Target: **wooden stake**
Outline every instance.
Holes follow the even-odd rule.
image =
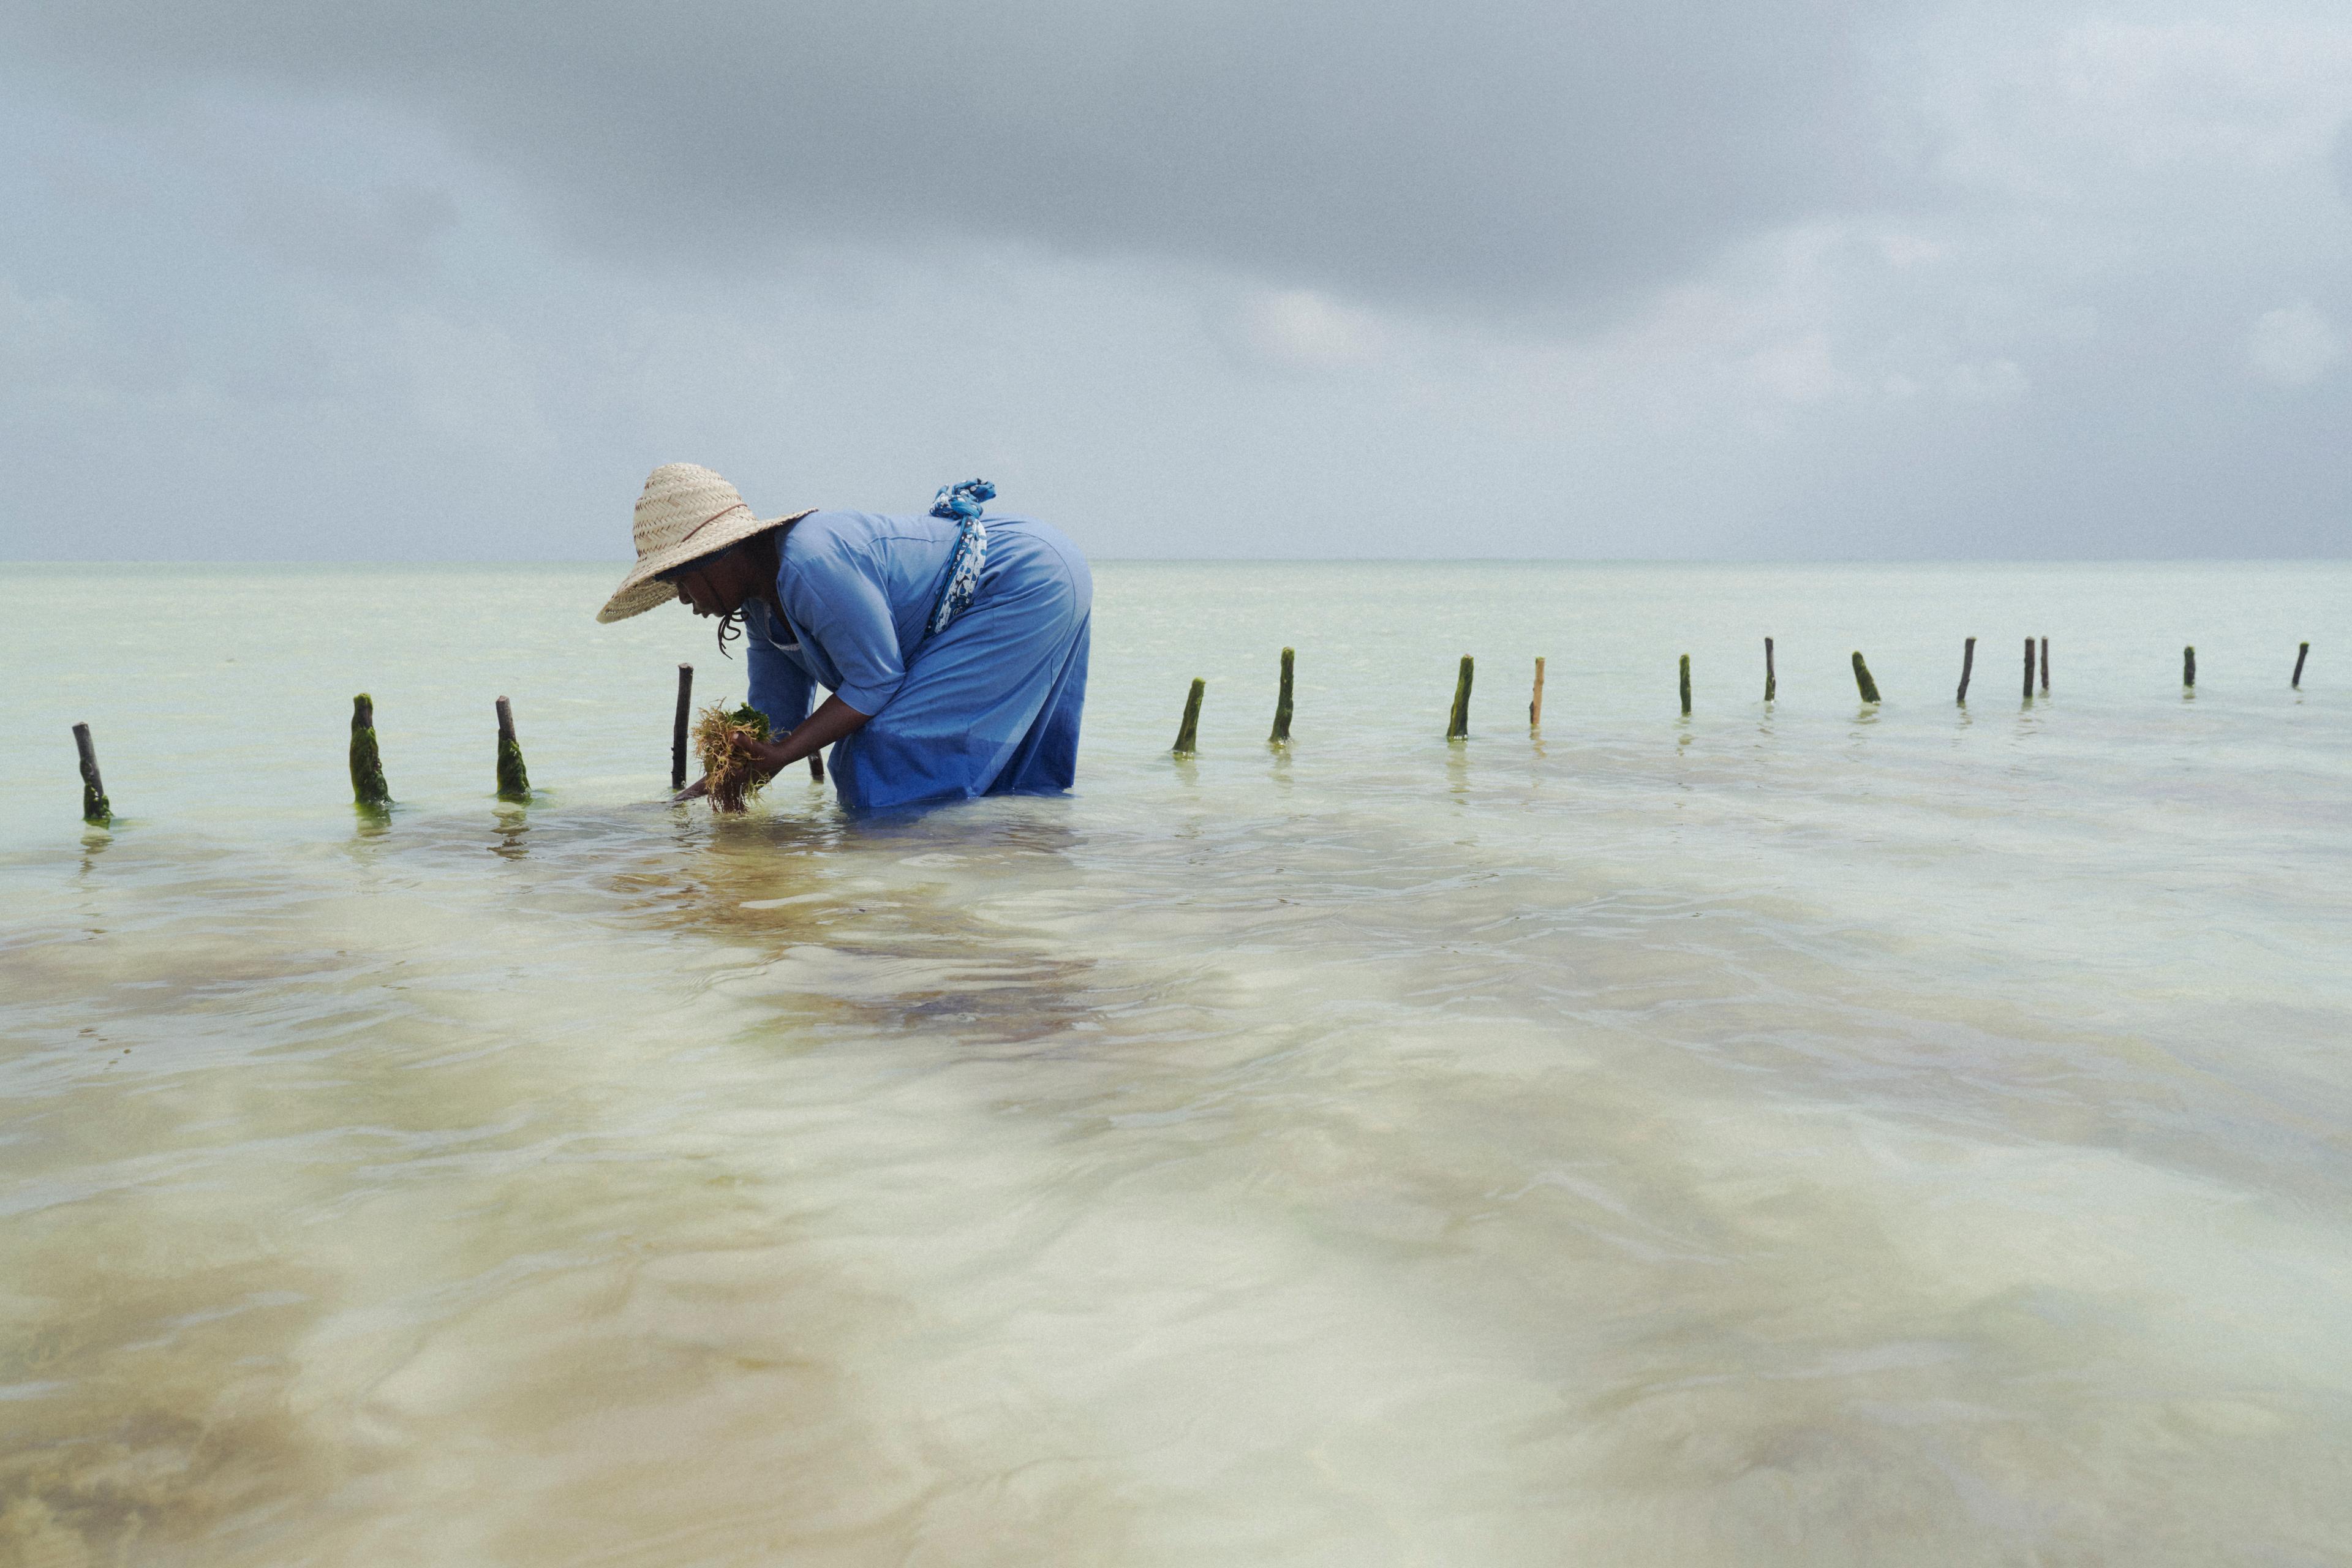
[[[1681,710],[1684,716],[1687,717],[1692,710],[1690,668],[1690,657],[1686,654],[1680,656],[1679,679]]]
[[[1269,736],[1269,745],[1281,746],[1289,744],[1293,708],[1295,650],[1289,647],[1281,650],[1277,702]]]
[[[349,752],[349,764],[356,805],[370,808],[382,808],[391,804],[373,720],[373,699],[363,692],[355,696]]]
[[[1774,662],[1774,639],[1769,637],[1764,639],[1765,658],[1767,670],[1764,700],[1769,703],[1775,700],[1777,684]]]
[[[1852,654],[1852,664],[1859,692],[1863,702],[1875,704],[1881,700],[1879,692],[1868,669],[1863,655],[1858,649]]]
[[[2193,646],[2184,647],[2183,682],[2185,689],[2193,689],[2196,683],[2196,658]]]
[[[824,783],[826,775],[825,765],[821,750],[811,752],[808,756],[809,769],[812,779],[814,783],[821,784]]]
[[[2022,693],[2024,700],[2030,702],[2033,694],[2032,689],[2035,666],[2035,651],[2032,638],[2029,636],[2024,641],[2024,670]]]
[[[511,801],[524,801],[530,797],[530,788],[523,756],[520,749],[509,699],[501,694],[495,702],[498,729],[496,762],[497,794],[499,798]]]
[[[1196,750],[1198,720],[1205,690],[1205,679],[1195,678],[1192,681],[1183,712],[1179,732],[1172,749],[1172,754],[1186,757],[1195,754]]]
[[[678,666],[676,711],[674,722],[671,785],[673,791],[684,790],[687,783],[686,777],[693,667],[683,663]]]
[[[1529,723],[1531,731],[1539,730],[1544,689],[1546,659],[1538,656],[1535,660],[1533,688],[1529,713]]]
[[[2299,649],[2291,682],[2291,687],[2299,689],[2300,679],[2310,646],[2305,640],[2299,645]]]
[[[110,805],[102,784],[90,732],[87,722],[78,722],[71,727],[77,749],[79,771],[84,784],[83,818],[87,824],[102,826],[110,825],[111,817]]]
[[[1474,674],[1473,656],[1465,655],[1462,658],[1457,677],[1457,684],[1449,720],[1447,736],[1448,740],[1465,739],[1468,734],[1468,717]]]
[[[2040,661],[2040,681],[2042,694],[2046,697],[2050,691],[2049,640],[2046,637],[2039,639]]]
[[[1965,639],[1963,667],[1956,697],[1956,703],[1964,704],[1971,677],[1976,637],[1969,637]]]

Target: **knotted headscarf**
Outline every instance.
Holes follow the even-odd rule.
[[[969,605],[976,591],[986,554],[987,534],[982,516],[983,503],[995,498],[996,490],[991,482],[978,479],[940,489],[929,515],[961,521],[961,530],[951,558],[948,579],[928,624],[929,633],[938,634]]]

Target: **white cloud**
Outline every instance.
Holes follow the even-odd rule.
[[[1847,379],[1838,367],[1832,342],[1825,333],[1815,331],[1769,345],[1746,357],[1736,367],[1737,374],[1748,384],[1778,401],[1801,405],[1816,403],[1846,389]]]
[[[1249,347],[1258,355],[1276,363],[1304,369],[1334,369],[1369,365],[1381,358],[1391,335],[1379,319],[1368,311],[1347,307],[1317,291],[1295,289],[1258,293],[1245,310],[1244,331]]]
[[[1917,235],[1899,232],[1881,236],[1877,242],[1880,253],[1891,268],[1906,268],[1940,260],[1945,253],[1945,246]]]
[[[448,442],[475,445],[492,451],[535,459],[552,452],[559,445],[540,407],[532,357],[505,331],[488,323],[457,321],[430,311],[412,311],[399,321],[399,358],[409,376],[415,416],[425,428]]]
[[[20,376],[72,353],[91,333],[87,311],[70,299],[53,294],[37,298],[28,296],[9,280],[0,278],[0,361]]]
[[[0,400],[66,407],[85,407],[103,402],[112,395],[111,381],[120,371],[119,357],[97,317],[80,301],[60,294],[27,295],[10,279],[0,277]]]
[[[2015,401],[2030,391],[2030,382],[2016,363],[2006,358],[1956,365],[1946,377],[1946,389],[1956,401],[1976,404],[1993,404]]]
[[[2326,374],[2345,353],[2342,339],[2328,316],[2307,300],[2264,312],[2255,321],[2246,346],[2250,362],[2258,374],[2286,386],[2306,386]]]

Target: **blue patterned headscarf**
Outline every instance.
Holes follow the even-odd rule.
[[[995,498],[996,489],[989,481],[978,479],[940,489],[929,515],[961,521],[961,531],[952,555],[947,581],[929,622],[929,632],[940,633],[969,605],[976,591],[986,553],[988,537],[982,518],[983,503]]]

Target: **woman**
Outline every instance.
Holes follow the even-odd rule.
[[[814,510],[759,521],[730,482],[700,466],[669,463],[651,474],[635,509],[635,564],[597,618],[616,622],[677,596],[699,616],[719,616],[721,652],[739,627],[749,647],[751,702],[768,717],[773,740],[759,747],[764,769],[772,773],[830,744],[835,784],[845,807],[866,811],[994,794],[1061,793],[1072,784],[1087,666],[1092,578],[1083,556],[1061,532],[1030,519],[982,516],[993,488],[980,480],[941,490],[929,517]],[[811,713],[814,687],[833,693]],[[704,794],[700,781],[679,798]]]

